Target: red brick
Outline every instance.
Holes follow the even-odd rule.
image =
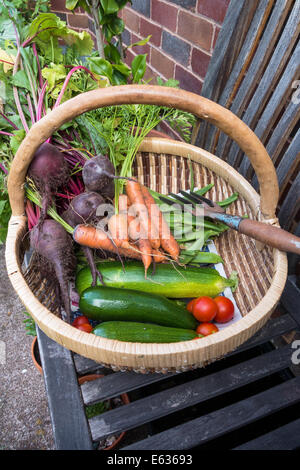
[[[208,51],[210,51],[212,41],[213,33],[213,27],[212,23],[198,16],[188,12],[184,11],[180,11],[178,21],[178,35],[187,40],[195,44]]]
[[[140,35],[145,38],[151,35],[150,42],[154,45],[158,47],[161,45],[162,27],[158,26],[143,18],[141,18],[140,25]]]
[[[199,0],[198,3],[198,13],[199,13],[220,23],[222,23],[225,17],[225,16],[230,0]]]
[[[168,57],[157,49],[153,47],[151,51],[151,65],[166,78],[168,79],[173,77],[174,72],[175,62]]]
[[[133,49],[135,54],[150,54],[150,46],[148,43],[142,46],[134,46]],[[141,41],[143,38],[140,37],[132,33],[132,37],[131,42],[134,43]]]
[[[152,0],[152,6],[151,13],[152,19],[161,25],[164,26],[173,32],[176,32],[177,18],[178,8],[159,0]]]
[[[89,26],[88,16],[70,13],[70,14],[67,15],[69,27],[70,25],[73,29],[73,27],[82,28],[88,28]]]
[[[136,33],[139,33],[140,23],[140,16],[133,11],[132,9],[126,8],[124,10],[123,16],[123,20],[128,28]]]
[[[196,48],[193,48],[191,58],[191,65],[193,72],[200,76],[202,78],[204,78],[206,74],[207,70],[211,57],[210,55],[206,54],[200,50]]]
[[[203,82],[189,71],[185,68],[180,65],[176,64],[175,71],[175,76],[174,78],[179,81],[179,87],[188,91],[191,91],[197,94],[201,94],[202,86]]]
[[[71,11],[67,9],[65,5],[65,0],[50,0],[50,3],[51,11],[55,12],[56,11],[70,12]]]

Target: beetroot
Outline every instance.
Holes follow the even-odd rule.
[[[77,225],[85,223],[96,224],[100,221],[102,217],[97,215],[97,208],[105,202],[102,196],[95,192],[83,192],[73,198],[67,210],[62,214],[62,218],[71,226],[75,228]],[[93,251],[88,247],[81,247],[86,257],[91,270],[93,281],[91,286],[95,286],[97,283],[97,278],[98,276],[100,281],[103,285],[103,279],[101,274],[97,268],[93,256]]]
[[[87,161],[86,162],[83,167],[82,172],[82,176],[84,184],[86,189],[90,191],[96,191],[101,193],[104,188],[109,185],[109,184],[115,175],[115,171],[114,167],[112,163],[107,156],[102,155],[98,155]]]
[[[73,245],[71,237],[66,231],[61,224],[52,219],[45,219],[43,223],[35,226],[30,232],[30,241],[31,247],[39,256],[39,262],[41,266],[41,271],[49,280],[53,280],[53,274],[55,275],[59,286],[61,305],[63,306],[67,316],[67,321],[70,322],[71,311],[69,289],[69,281],[73,278],[76,267],[76,258],[73,252]]]
[[[68,182],[70,175],[69,169],[62,153],[53,145],[49,143],[43,143],[37,150],[29,166],[27,174],[34,182],[42,197],[42,207],[40,219],[40,223],[44,222],[52,197],[53,193],[55,193],[59,187],[64,185]]]
[[[114,181],[110,181],[110,183],[102,189],[101,194],[103,197],[108,199],[112,201],[114,199],[115,195],[115,188]]]
[[[70,204],[67,210],[62,214],[62,218],[70,225],[75,228],[79,224],[97,222],[101,219],[96,215],[98,207],[105,202],[102,196],[95,192],[83,192],[72,199]]]
[[[112,194],[112,183],[114,179],[120,179],[131,180],[131,178],[123,176],[116,176],[114,167],[112,163],[108,157],[100,154],[85,162],[82,171],[82,176],[83,180],[86,190],[98,192],[103,195],[106,195],[107,193]]]

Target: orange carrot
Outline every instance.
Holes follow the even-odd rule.
[[[128,197],[126,194],[122,194],[118,196],[120,197],[119,198],[118,203],[119,213],[126,212],[128,208],[129,204]]]
[[[150,221],[148,229],[149,239],[151,239],[153,248],[158,249],[160,246],[159,228],[160,212],[159,208],[156,203],[154,199],[148,190],[144,185],[140,185],[143,198],[149,214]]]
[[[177,242],[173,236],[167,223],[165,220],[163,215],[151,194],[145,186],[142,186],[142,193],[146,202],[147,208],[148,206],[147,204],[151,205],[151,221],[153,221],[153,224],[157,224],[159,233],[160,240],[160,244],[165,251],[170,254],[173,259],[177,261],[179,256],[180,250],[179,246]]]
[[[143,262],[145,269],[145,279],[147,276],[147,272],[149,267],[150,267],[152,260],[152,249],[150,241],[146,239],[141,238],[138,242],[138,246],[141,253],[142,262]]]
[[[125,241],[116,240],[112,241],[109,237],[107,233],[100,229],[89,225],[85,225],[81,224],[76,226],[73,233],[73,237],[74,241],[81,245],[89,247],[95,249],[100,249],[121,255],[123,256],[141,260],[142,258],[141,254],[138,249],[131,245],[129,242]]]
[[[120,242],[129,240],[128,229],[128,218],[126,213],[122,212],[122,213],[112,215],[109,219],[108,222],[108,228],[111,235],[113,239],[118,240],[120,240]]]
[[[159,263],[166,261],[168,259],[166,255],[159,250],[152,249],[152,255],[154,262]]]
[[[128,196],[130,204],[129,213],[131,215],[137,215],[139,219],[141,226],[141,231],[143,235],[143,238],[148,238],[149,216],[141,190],[141,185],[136,181],[130,180],[132,181],[127,181],[126,188],[126,192]]]

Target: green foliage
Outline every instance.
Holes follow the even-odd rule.
[[[69,28],[66,23],[48,9],[48,2],[44,0],[36,0],[34,10],[28,9],[28,2],[21,0],[0,0],[0,244],[5,241],[8,223],[11,213],[6,186],[6,171],[10,169],[10,164],[28,130],[34,122],[52,109],[58,97],[61,103],[80,93],[110,85],[121,85],[129,83],[144,83],[143,79],[146,69],[146,54],[137,55],[129,67],[124,61],[124,55],[128,49],[145,45],[151,36],[125,47],[122,43],[121,34],[124,29],[124,22],[118,17],[118,13],[128,2],[124,0],[68,0],[65,5],[72,11],[79,7],[89,12],[98,23],[104,41],[103,56],[93,49],[93,42],[90,35],[86,32],[79,33]],[[157,106],[139,105],[128,105],[103,108],[88,112],[65,124],[52,138],[64,145],[67,133],[68,144],[82,152],[82,145],[92,155],[100,153],[109,154],[119,174],[130,175],[132,163],[140,142],[158,123],[165,119],[188,140],[194,119],[187,113]],[[18,51],[21,55],[21,64],[13,75],[13,67]],[[178,82],[173,80],[165,82],[158,80],[159,85],[178,87]],[[119,181],[116,185],[116,195],[123,187]],[[64,41],[65,47],[60,46],[60,40]],[[93,8],[96,4],[96,16]],[[40,201],[32,201],[38,205]]]
[[[90,34],[85,31],[80,32],[80,33],[67,27],[66,22],[61,20],[58,16],[53,13],[42,13],[33,20],[28,29],[28,37],[34,37],[37,44],[46,62],[63,63],[63,53],[62,49],[59,45],[59,39],[62,39],[72,51],[75,56],[83,56],[90,55],[93,49],[93,42]]]
[[[37,336],[35,323],[33,319],[29,313],[25,311],[24,313],[26,316],[27,317],[23,322],[25,326],[26,334],[32,336]]]
[[[0,195],[0,244],[3,244],[5,242],[7,234],[7,228],[9,220],[11,216],[11,210],[8,198],[8,196],[6,188],[6,181],[5,174],[1,172],[0,173],[0,186],[1,190]]]
[[[18,129],[20,130],[16,130],[13,132],[13,136],[10,137],[10,147],[14,155],[15,155],[21,143],[25,137],[26,133],[25,133],[24,129]]]
[[[87,419],[90,419],[94,417],[105,412],[109,409],[109,400],[106,401],[102,402],[101,402],[91,405],[86,406],[85,411]]]
[[[92,71],[99,74],[107,77],[112,85],[123,85],[131,82],[138,83],[143,79],[146,69],[146,54],[137,55],[132,62],[131,67],[125,64],[124,59],[128,48],[145,45],[150,40],[150,36],[126,47],[123,46],[121,36],[125,27],[123,20],[118,15],[119,11],[129,2],[125,0],[102,0],[98,1],[94,0],[66,0],[66,8],[73,11],[80,6],[90,13],[93,19],[96,31],[99,33],[96,37],[97,41],[98,54],[88,59],[89,65]]]

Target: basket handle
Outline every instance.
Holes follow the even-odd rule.
[[[101,107],[126,104],[149,104],[177,108],[191,113],[215,125],[235,141],[249,158],[256,173],[260,187],[261,201],[260,211],[266,219],[274,218],[279,195],[279,190],[276,171],[272,162],[265,148],[258,138],[251,129],[229,110],[210,100],[193,93],[178,89],[159,86],[141,85],[124,85],[93,90],[74,97],[56,108],[32,126],[19,148],[12,163],[8,179],[8,192],[13,216],[19,216],[24,214],[24,183],[28,167],[37,148],[65,123],[88,111]]]

